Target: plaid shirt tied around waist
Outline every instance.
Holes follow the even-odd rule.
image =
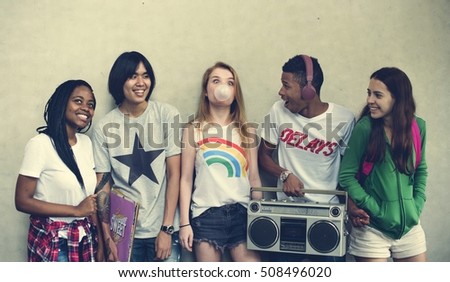
[[[55,262],[58,258],[58,248],[60,239],[58,235],[59,231],[67,231],[68,253],[68,258],[70,262],[80,262],[95,261],[95,257],[97,248],[98,240],[96,228],[87,217],[82,220],[75,220],[69,223],[51,220],[47,217],[40,217],[31,215],[30,218],[30,226],[28,234],[28,261],[33,262]],[[86,235],[80,240],[79,227],[81,226],[84,230]]]

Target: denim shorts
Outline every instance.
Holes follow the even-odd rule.
[[[210,208],[197,217],[193,218],[191,224],[193,229],[195,242],[208,242],[223,253],[226,248],[231,249],[244,242],[246,242],[247,226],[247,209],[242,205],[238,203],[221,206],[222,207],[214,207]]]

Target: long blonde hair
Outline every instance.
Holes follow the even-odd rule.
[[[211,114],[209,108],[209,104],[210,102],[206,94],[207,92],[207,87],[211,73],[216,69],[219,68],[227,70],[231,72],[233,76],[235,84],[235,98],[230,107],[230,111],[231,121],[234,126],[239,129],[239,133],[241,137],[242,142],[241,146],[246,150],[250,141],[249,138],[249,125],[248,127],[245,111],[245,105],[239,78],[234,68],[227,64],[219,61],[205,71],[202,81],[202,88],[199,101],[197,113],[193,121],[194,125],[198,126],[206,122],[212,121]]]

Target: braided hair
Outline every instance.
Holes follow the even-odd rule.
[[[46,134],[50,137],[58,155],[64,163],[75,175],[82,188],[84,189],[84,182],[77,164],[71,147],[69,143],[66,127],[66,120],[65,116],[66,108],[70,97],[76,87],[84,86],[93,92],[92,88],[85,80],[68,80],[57,87],[45,106],[44,115],[44,119],[47,125],[39,127],[36,129],[38,133],[42,133]],[[92,120],[86,128],[85,132],[91,127]]]

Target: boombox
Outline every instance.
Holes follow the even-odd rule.
[[[304,192],[309,193],[332,194],[338,196],[340,203],[334,204],[328,204],[312,202],[302,203],[290,201],[280,201],[275,199],[265,200],[251,200],[248,205],[247,242],[248,249],[264,251],[293,253],[313,255],[342,256],[346,255],[346,238],[348,234],[346,230],[347,214],[347,194],[343,191],[328,191],[305,189]],[[259,188],[252,188],[252,191],[273,192],[282,192],[281,189],[265,187]]]

